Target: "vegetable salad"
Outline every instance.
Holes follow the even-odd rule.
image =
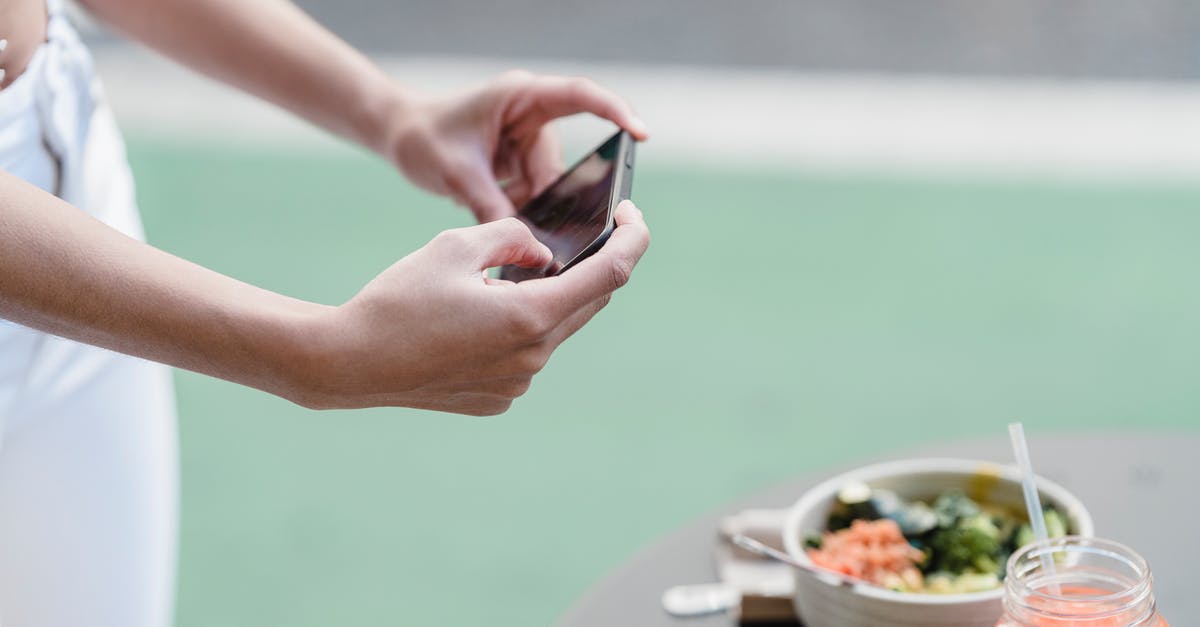
[[[805,542],[809,557],[816,565],[900,592],[939,593],[959,593],[989,590],[1001,585],[1008,556],[1018,548],[1033,541],[1034,535],[1026,517],[1020,511],[976,502],[960,491],[947,491],[928,501],[903,499],[893,492],[854,482],[840,490],[824,531],[808,537]],[[1050,537],[1062,537],[1068,532],[1065,516],[1048,505],[1043,512]]]

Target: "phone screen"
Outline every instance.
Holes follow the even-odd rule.
[[[537,239],[546,245],[553,252],[553,261],[544,268],[521,268],[514,266],[505,266],[500,274],[502,278],[515,281],[555,275],[609,233],[614,189],[614,178],[621,164],[617,162],[621,137],[618,133],[581,161],[567,173],[520,209],[516,217],[525,223]]]

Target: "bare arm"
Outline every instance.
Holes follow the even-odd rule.
[[[82,0],[98,17],[177,61],[283,107],[331,131],[362,144],[390,161],[418,186],[446,196],[471,209],[481,222],[514,214],[514,208],[558,177],[563,168],[558,144],[547,123],[558,117],[585,112],[603,117],[630,131],[639,140],[647,139],[646,127],[621,98],[584,78],[540,76],[512,71],[477,89],[455,97],[434,100],[404,88],[360,54],[285,0]],[[502,191],[496,179],[510,182]]]
[[[299,324],[321,307],[288,298],[233,280],[125,236],[59,199],[0,170],[0,317],[67,337],[261,388],[285,396],[297,396],[281,365],[299,359]]]
[[[102,20],[135,39],[189,67],[283,107],[335,133],[382,153],[389,127],[397,119],[409,100],[408,94],[366,58],[286,0],[83,0],[82,4]]]
[[[60,335],[259,388],[313,408],[394,405],[476,414],[503,412],[544,365],[555,348],[590,319],[622,283],[648,244],[648,232],[632,204],[622,206],[617,230],[603,250],[563,276],[518,284],[488,281],[482,269],[504,264],[543,265],[551,254],[514,218],[447,232],[383,272],[348,303],[333,307],[296,300],[239,282],[127,237],[60,200],[0,170],[0,317]]]
[[[555,118],[585,111],[607,118],[645,139],[646,129],[622,100],[586,79],[511,73],[457,97],[433,100],[408,93],[359,54],[283,0],[84,0],[101,19],[187,65],[267,99],[381,153],[421,187],[450,196],[489,224],[446,232],[383,272],[350,301],[336,308],[299,301],[246,285],[121,236],[62,202],[0,172],[0,316],[40,329],[256,387],[311,407],[397,405],[474,414],[499,413],[521,394],[559,344],[589,320],[625,280],[650,241],[640,212],[629,203],[618,210],[618,228],[601,251],[561,277],[515,284],[488,282],[483,269],[512,263],[536,266],[548,262],[550,253],[516,220],[499,220],[562,170],[556,142],[546,123]],[[502,192],[496,178],[511,181]]]

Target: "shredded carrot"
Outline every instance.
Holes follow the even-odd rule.
[[[923,587],[923,578],[916,566],[925,559],[924,553],[909,544],[896,522],[888,519],[870,521],[854,520],[849,528],[823,534],[822,543],[820,549],[808,549],[808,557],[818,566],[881,586],[916,591]]]

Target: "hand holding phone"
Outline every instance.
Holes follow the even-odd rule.
[[[634,141],[628,132],[622,130],[613,135],[520,209],[515,217],[527,225],[536,238],[551,250],[554,259],[548,264],[537,269],[508,265],[501,267],[500,278],[515,282],[557,275],[569,269],[601,248],[615,227],[614,212],[620,201],[630,198],[634,160]]]

